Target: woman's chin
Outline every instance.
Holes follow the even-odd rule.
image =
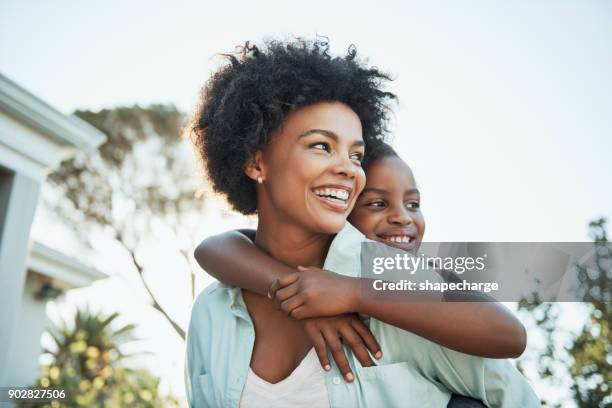
[[[345,218],[334,217],[330,217],[326,220],[318,220],[315,227],[318,232],[328,234],[336,234],[342,230],[347,222]]]
[[[316,231],[317,233],[328,234],[336,234],[342,230],[347,222],[348,212],[333,211],[323,206],[311,206],[307,208],[307,213],[308,221],[302,218],[312,231]]]

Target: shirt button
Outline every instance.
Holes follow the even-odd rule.
[[[338,385],[342,382],[341,381],[340,377],[336,376],[337,377],[334,377],[332,381],[334,385]]]

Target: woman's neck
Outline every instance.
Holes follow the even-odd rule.
[[[256,235],[255,243],[276,259],[289,266],[296,267],[299,265],[304,266],[311,266],[322,267],[333,236],[328,234],[316,233],[309,232],[296,225],[289,225],[278,222],[266,223],[260,218]]]

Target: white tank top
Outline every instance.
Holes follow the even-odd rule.
[[[239,404],[239,408],[284,408],[288,407],[305,408],[330,408],[324,373],[313,347],[298,366],[288,377],[277,383],[272,384],[257,376],[250,367]]]

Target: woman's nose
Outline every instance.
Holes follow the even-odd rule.
[[[355,178],[356,172],[355,165],[349,157],[344,155],[338,158],[338,162],[334,166],[334,172],[339,175],[342,175],[349,178]]]

